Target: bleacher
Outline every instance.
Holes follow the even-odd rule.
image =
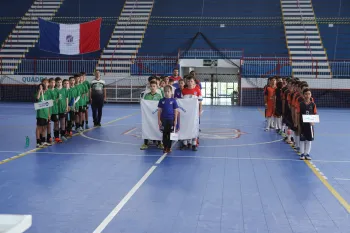
[[[276,0],[247,0],[243,1],[221,0],[220,1],[214,0],[206,1],[204,3],[203,17],[207,17],[209,16],[214,17],[281,17],[280,1]],[[200,9],[201,11],[201,7],[196,7]]]
[[[54,21],[70,24],[75,23],[80,23],[88,21],[93,20],[99,17],[112,17],[117,18],[119,15],[123,7],[125,0],[118,1],[110,0],[99,0],[98,3],[95,1],[80,1],[80,5],[78,0],[66,0],[55,16]],[[115,26],[116,21],[104,20],[103,19],[101,27],[101,50],[102,50],[109,40]],[[50,57],[59,57],[63,58],[68,56],[66,55],[52,54],[52,53],[39,50],[38,45],[34,48],[29,51],[26,56],[27,58]],[[69,58],[83,59],[97,59],[100,55],[101,51],[97,52],[81,55],[73,56],[69,56]],[[74,21],[70,18],[75,17],[77,18]],[[68,17],[65,20],[64,17]],[[81,17],[79,21],[79,16]]]
[[[186,49],[191,43],[191,39],[199,32],[203,33],[216,48],[222,49],[226,48],[235,49],[244,49],[244,56],[250,56],[271,55],[275,56],[288,55],[285,40],[283,25],[250,25],[245,22],[253,20],[259,24],[260,18],[265,17],[273,18],[280,20],[281,15],[280,4],[279,0],[258,1],[260,0],[236,1],[205,1],[203,6],[203,1],[185,1],[161,1],[156,3],[152,13],[152,18],[148,27],[142,46],[139,50],[139,55],[176,55],[179,49]],[[193,43],[191,48],[209,48],[207,44],[201,37]],[[198,17],[202,15],[203,10],[203,17]]]
[[[232,26],[220,28],[219,25],[215,27],[211,26],[203,26],[200,30],[215,47],[219,49],[233,49],[244,50],[244,54],[248,56],[258,56],[262,55],[279,56],[288,54],[284,40],[284,32],[281,26]],[[148,27],[141,49],[139,50],[139,54],[146,55],[176,55],[179,48],[180,49],[187,49],[191,44],[191,39],[195,36],[198,31],[198,27],[190,26],[151,26]],[[210,48],[206,42],[202,37],[198,37],[193,43],[191,47],[193,49]]]
[[[25,14],[32,4],[33,2],[33,0],[1,0],[0,3],[0,16],[3,17],[21,17]]]
[[[319,28],[322,40],[325,47],[327,51],[328,57],[331,60],[348,59],[350,52],[350,19],[349,21],[350,13],[350,1],[336,0],[332,1],[322,0],[313,0],[313,7],[317,18],[323,21],[328,21],[330,24],[323,23],[319,24]],[[328,25],[340,21],[344,22],[340,24],[336,24],[332,26]]]
[[[33,1],[31,0],[3,0],[1,1],[0,2],[0,17],[3,17],[0,21],[0,28],[1,26],[0,35],[0,41],[1,45],[4,40],[5,40],[16,25],[16,24],[22,16],[26,13],[28,9],[31,5]]]

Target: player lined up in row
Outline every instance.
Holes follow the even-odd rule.
[[[101,80],[98,71],[95,75],[96,79],[91,82],[87,81],[85,72],[82,72],[66,79],[58,78],[43,79],[35,94],[35,101],[38,102],[52,100],[53,104],[52,107],[38,109],[36,113],[37,122],[36,135],[36,141],[37,147],[50,146],[53,142],[60,143],[73,136],[73,128],[75,125],[75,132],[81,132],[89,128],[88,119],[88,104],[91,103],[94,122],[94,126],[100,126],[101,117],[102,113],[97,115],[101,110],[106,97],[106,91],[104,87],[105,83]],[[53,139],[51,134],[52,130],[51,126],[51,122],[54,122],[53,133]]]
[[[177,123],[178,105],[176,99],[183,98],[198,98],[199,102],[199,117],[202,111],[202,101],[201,86],[199,80],[195,76],[195,72],[193,71],[188,75],[186,75],[183,79],[179,76],[163,77],[150,76],[148,80],[148,84],[143,94],[143,99],[154,101],[158,101],[158,120],[159,128],[163,134],[163,141],[157,141],[156,143],[158,148],[163,150],[165,154],[171,152],[171,146],[172,142],[170,139],[170,134],[176,130]],[[187,148],[192,148],[193,151],[196,151],[199,143],[197,138],[190,139],[181,141],[180,149],[183,150]],[[144,142],[140,149],[143,150],[148,149],[150,140],[144,138]],[[178,74],[178,70],[174,69],[174,74]],[[164,81],[165,86],[160,85]]]
[[[277,133],[283,136],[286,143],[290,144],[296,150],[299,155],[301,160],[308,159],[306,160],[311,160],[310,151],[311,153],[311,143],[314,139],[314,123],[303,122],[303,115],[317,115],[317,110],[316,105],[312,96],[311,89],[306,81],[301,81],[297,78],[286,78],[272,77],[268,79],[268,83],[264,88],[265,116],[267,122],[265,131],[269,131],[271,129],[276,129]]]

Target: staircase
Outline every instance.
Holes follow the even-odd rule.
[[[63,3],[63,0],[35,0],[33,4],[26,14],[21,19],[5,41],[2,45],[0,49],[0,74],[13,74],[17,68],[20,63],[22,58],[24,58],[26,53],[28,52],[30,48],[34,47],[37,42],[39,37],[39,33],[38,18],[42,18],[47,20],[51,20],[52,18]]]
[[[141,46],[153,7],[153,0],[139,1],[141,0],[126,0],[122,11],[118,19],[117,23],[107,47],[103,51],[97,65],[96,69],[105,73],[113,73],[130,74],[130,69],[132,61],[136,57],[138,50]]]
[[[281,0],[281,6],[284,26],[287,46],[289,51],[289,55],[292,65],[293,77],[300,78],[330,78],[332,77],[327,55],[321,39],[312,5],[311,0]]]

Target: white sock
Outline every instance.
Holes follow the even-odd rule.
[[[287,140],[290,141],[291,141],[292,131],[291,130],[287,128]]]
[[[282,126],[282,132],[285,133],[286,129],[286,125],[284,123]],[[282,123],[282,118],[281,121]]]
[[[301,155],[304,155],[305,153],[305,141],[300,141],[300,151]]]
[[[305,154],[309,155],[311,151],[311,141],[305,141]]]
[[[279,125],[279,129],[282,130],[283,129],[282,122],[282,117],[278,118]]]
[[[297,136],[296,134],[295,139],[295,143],[296,147],[300,147],[300,136]]]
[[[266,129],[269,129],[271,125],[271,117],[267,117],[267,122]]]
[[[192,139],[192,146],[195,145],[197,145],[196,138]]]
[[[276,118],[275,117],[271,117],[271,126],[272,128],[276,128]]]

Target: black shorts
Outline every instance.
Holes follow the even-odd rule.
[[[59,113],[59,119],[67,118],[66,117],[66,115],[68,114],[64,113]]]
[[[79,111],[80,113],[84,113],[86,110],[86,106],[79,106]]]
[[[71,112],[67,113],[67,120],[70,121],[75,121],[75,112],[73,111],[69,111]]]
[[[301,126],[300,141],[313,141],[314,139],[314,126],[313,126],[309,123],[302,123]]]
[[[88,105],[85,106],[86,108],[87,111],[89,108],[89,106]]]
[[[47,126],[48,124],[48,119],[41,118],[37,118],[37,126]]]
[[[51,121],[53,122],[57,122],[59,119],[59,115],[57,114],[52,114],[51,117]]]

